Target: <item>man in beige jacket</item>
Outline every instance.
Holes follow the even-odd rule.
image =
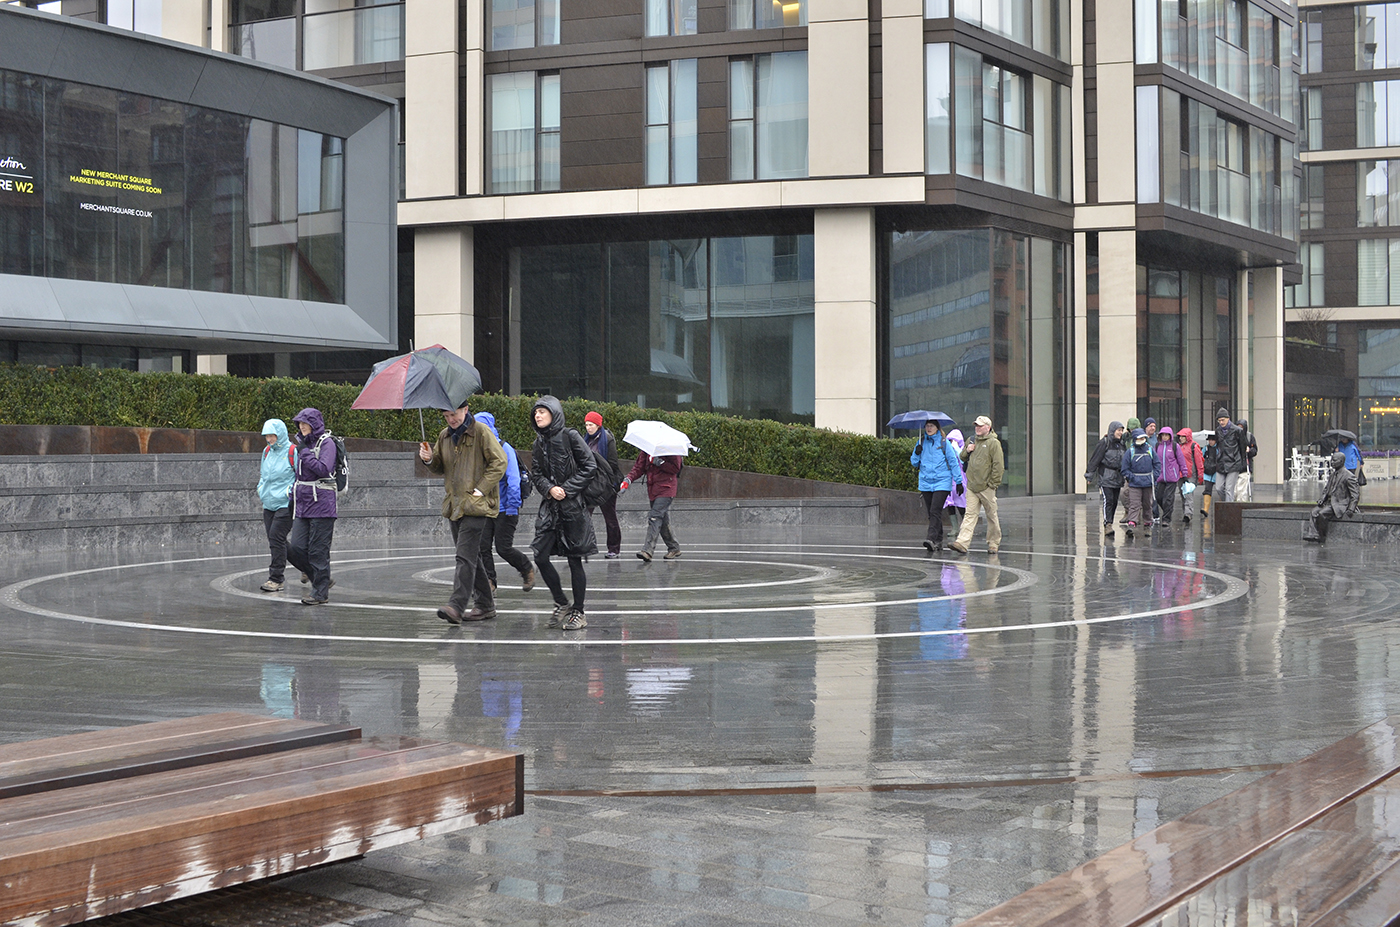
[[[987,549],[990,554],[998,553],[1002,535],[999,524],[996,494],[1004,476],[1004,455],[1002,446],[987,416],[978,416],[975,421],[975,436],[965,444],[960,456],[965,465],[965,478],[967,507],[957,539],[948,545],[951,550],[966,554],[977,524],[979,510],[985,510],[987,521]]]
[[[494,599],[489,578],[479,564],[480,540],[488,518],[495,518],[499,509],[499,483],[506,470],[507,458],[499,442],[487,426],[474,420],[465,402],[459,408],[442,412],[446,424],[433,445],[422,442],[418,455],[432,473],[444,474],[445,494],[442,511],[449,522],[456,550],[456,565],[452,595],[447,604],[437,610],[438,617],[452,624],[496,618]],[[467,606],[474,590],[476,597],[475,605],[468,613]]]

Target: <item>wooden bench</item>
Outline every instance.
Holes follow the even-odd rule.
[[[356,728],[226,713],[0,746],[0,924],[39,923],[54,927],[358,856],[367,852],[523,813],[523,755],[484,748],[417,741],[364,741]]]
[[[1162,924],[1281,923],[1327,927],[1388,924],[1400,913],[1400,780],[1391,777],[1400,767],[1400,716],[1393,716],[1038,886],[964,923],[964,927],[1050,927],[1119,927]]]

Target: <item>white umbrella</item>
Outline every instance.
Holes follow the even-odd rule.
[[[646,420],[635,420],[630,423],[623,440],[653,457],[664,456],[687,456],[691,450],[698,450],[684,433],[662,422]]]

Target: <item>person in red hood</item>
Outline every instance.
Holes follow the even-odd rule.
[[[667,546],[666,560],[677,559],[681,554],[681,549],[670,528],[669,509],[677,494],[678,476],[683,466],[683,459],[679,456],[666,456],[653,458],[645,453],[639,453],[634,466],[619,487],[619,494],[626,491],[634,480],[645,476],[650,504],[646,539],[641,550],[635,555],[645,562],[650,562],[659,536]]]
[[[1182,518],[1184,524],[1190,524],[1192,519],[1194,500],[1202,491],[1205,480],[1205,465],[1203,453],[1199,445],[1194,441],[1192,429],[1183,427],[1176,434],[1176,442],[1185,461],[1184,474],[1185,480],[1178,486],[1182,503]],[[1187,482],[1193,485],[1192,491],[1187,491]]]

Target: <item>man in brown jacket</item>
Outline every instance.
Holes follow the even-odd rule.
[[[433,446],[423,441],[418,454],[431,472],[444,474],[445,494],[442,511],[449,522],[456,550],[456,565],[452,595],[447,604],[437,610],[438,617],[454,625],[467,621],[487,620],[496,617],[493,592],[485,570],[479,568],[480,540],[488,518],[495,518],[499,509],[499,483],[506,470],[507,458],[500,444],[489,428],[473,418],[465,402],[459,408],[442,412],[446,423]],[[468,613],[467,606],[474,589],[476,597],[475,605]]]

